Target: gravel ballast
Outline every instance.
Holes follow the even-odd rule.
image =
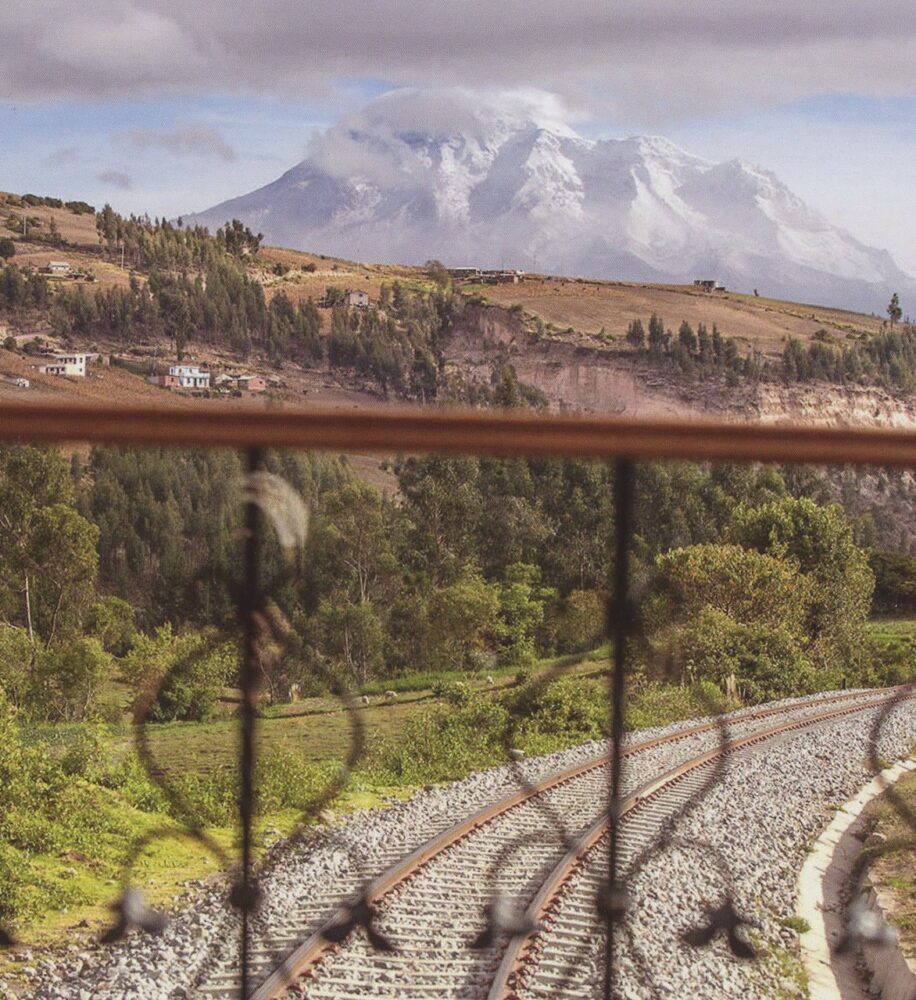
[[[765,752],[742,755],[678,831],[686,840],[699,838],[721,850],[729,859],[737,906],[760,922],[759,938],[768,948],[792,946],[794,933],[779,925],[780,918],[794,913],[794,888],[806,846],[834,809],[867,780],[864,753],[872,713],[843,719],[814,733],[800,733]],[[273,871],[265,879],[261,919],[274,935],[293,925],[305,907],[328,907],[441,830],[518,789],[516,769],[497,767],[446,786],[429,789],[385,810],[362,811],[338,828],[318,828],[299,843],[275,851]],[[194,985],[204,968],[234,955],[236,929],[223,886],[198,888],[193,899],[158,937],[135,935],[111,948],[84,948],[33,964],[33,988],[20,994],[44,1000],[98,998],[102,1000],[156,1000],[194,996]],[[677,934],[701,919],[704,901],[722,895],[721,879],[696,847],[677,847],[647,866],[638,883],[630,926],[653,971],[654,989],[648,992],[629,980],[627,996],[765,997],[793,995],[781,980],[781,966],[769,960],[750,967],[733,960],[719,941],[702,952],[684,949]],[[641,781],[716,743],[720,736],[716,732],[694,736],[633,758],[632,780]],[[897,706],[883,730],[878,753],[890,760],[907,752],[916,738],[916,705]],[[602,740],[514,765],[531,780],[594,758],[606,748]],[[697,725],[695,720],[629,735],[632,744]],[[783,702],[801,715],[816,711],[825,695]],[[752,728],[736,712],[729,719],[729,734],[736,737]],[[753,723],[754,728],[769,728],[779,718]]]

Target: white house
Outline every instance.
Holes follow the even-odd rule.
[[[169,370],[169,375],[178,377],[181,388],[202,389],[206,389],[210,387],[210,372],[201,370],[199,366],[185,365],[172,365]]]
[[[346,293],[345,301],[350,306],[360,308],[369,308],[371,301],[368,292],[361,290],[353,290]]]
[[[54,353],[54,362],[41,366],[39,370],[48,374],[85,377],[88,355],[84,353]]]
[[[45,269],[46,273],[66,275],[71,272],[71,266],[69,262],[65,261],[52,261],[49,261]]]

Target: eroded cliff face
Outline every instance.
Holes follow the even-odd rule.
[[[787,385],[775,382],[728,384],[723,376],[696,377],[683,374],[672,366],[652,365],[623,346],[600,347],[593,339],[570,333],[537,339],[529,333],[522,317],[498,307],[468,307],[448,342],[448,362],[469,378],[487,380],[492,363],[507,359],[516,369],[519,379],[540,389],[556,411],[605,413],[634,418],[718,419],[840,426],[870,426],[916,428],[916,397],[875,387],[843,386],[822,382]]]

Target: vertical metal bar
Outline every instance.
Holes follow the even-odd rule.
[[[615,464],[614,501],[615,509],[615,544],[614,589],[607,608],[607,634],[613,643],[613,671],[610,684],[611,706],[611,759],[608,807],[609,834],[607,895],[604,908],[606,932],[604,991],[605,1000],[613,1000],[615,982],[614,969],[616,924],[623,913],[622,887],[618,884],[619,850],[618,831],[620,814],[626,659],[626,645],[629,623],[629,551],[632,526],[633,488],[633,462],[627,459],[619,459]]]
[[[242,698],[239,812],[241,831],[242,870],[238,897],[241,910],[240,977],[240,997],[244,1000],[249,996],[250,963],[250,917],[255,895],[251,879],[252,861],[252,828],[254,812],[255,729],[258,678],[257,659],[257,614],[261,606],[260,579],[260,537],[261,517],[256,503],[249,498],[245,511],[244,579],[241,591],[241,608],[244,632],[244,643],[241,679]],[[261,467],[262,455],[260,448],[247,451],[248,474],[256,472]]]

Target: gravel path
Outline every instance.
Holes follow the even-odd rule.
[[[730,854],[738,903],[763,921],[764,940],[788,943],[792,935],[777,924],[779,914],[792,914],[792,893],[806,843],[823,822],[831,803],[843,801],[867,778],[862,761],[867,722],[846,719],[823,737],[799,737],[759,759],[740,760],[729,772],[728,778],[693,814],[683,832],[686,837],[701,833]],[[362,811],[340,828],[315,830],[302,843],[281,852],[282,862],[264,882],[266,901],[260,917],[275,936],[290,932],[291,916],[311,907],[324,909],[409,851],[459,819],[517,790],[516,772],[501,766],[444,787],[427,790],[385,811]],[[221,888],[203,888],[160,937],[133,936],[111,949],[83,949],[36,963],[33,989],[23,995],[42,1000],[161,1000],[193,996],[195,982],[206,965],[235,954],[234,925]],[[646,903],[631,915],[642,949],[650,949],[659,989],[655,994],[636,992],[628,995],[687,996],[766,996],[761,990],[775,985],[765,966],[751,970],[723,960],[721,945],[686,957],[671,942],[671,930],[694,918],[700,900],[717,890],[697,850],[677,850],[647,867],[642,877]],[[717,741],[716,733],[686,739],[639,756],[633,779],[663,770]],[[526,778],[534,779],[597,756],[605,746],[599,741],[521,763]],[[898,707],[882,738],[881,755],[891,758],[905,751],[916,738],[916,707]],[[630,743],[691,727],[695,720],[630,735]],[[797,706],[797,714],[813,711],[824,696],[782,702]],[[737,736],[750,729],[737,712],[730,717],[730,733]]]

